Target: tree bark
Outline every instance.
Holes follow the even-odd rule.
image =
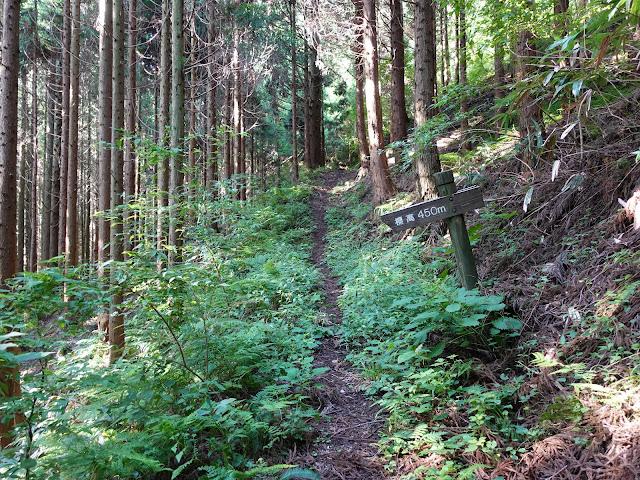
[[[0,201],[2,207],[0,211],[0,287],[17,272],[17,157],[19,52],[20,0],[4,0],[3,5],[0,74],[0,137]],[[0,399],[5,398],[17,397],[21,396],[20,378],[17,366],[3,366],[0,370],[0,381],[7,389],[0,389]],[[0,422],[0,448],[9,447],[12,431],[20,416],[16,415],[13,419],[7,422]],[[18,353],[14,346],[7,350],[12,353]]]
[[[296,0],[291,0],[290,5],[291,40],[291,62],[292,66],[291,83],[292,119],[292,156],[293,178],[294,185],[299,182],[298,155],[298,148],[297,135],[298,131],[297,110],[297,89],[296,72],[297,68],[296,49]]]
[[[75,267],[78,263],[78,197],[77,193],[78,187],[78,135],[79,113],[79,80],[80,28],[80,0],[72,0],[72,18],[70,48],[70,63],[69,122],[67,200],[66,237],[65,241],[67,256],[67,264]]]
[[[109,147],[111,140],[112,103],[112,85],[113,51],[112,37],[113,33],[113,0],[100,0],[100,50],[99,73],[99,125],[98,140],[100,145],[98,159],[99,174],[98,183],[98,211],[103,212],[98,223],[98,261],[101,265],[109,258],[110,222],[104,214],[110,209],[111,191],[111,153]],[[105,276],[104,268],[100,267],[99,276]]]
[[[111,225],[111,261],[116,262],[123,262],[123,223],[127,221],[122,215],[123,195],[124,191],[123,182],[123,151],[121,145],[123,138],[124,123],[125,69],[124,61],[125,57],[124,46],[124,9],[123,0],[113,0],[113,62],[112,77],[113,81],[112,92],[112,133],[111,166],[111,215],[115,220]],[[112,295],[111,307],[112,311],[109,320],[109,362],[113,363],[122,356],[125,345],[124,315],[120,308],[123,300],[123,295],[120,289],[116,288]],[[111,272],[111,285],[116,285],[116,267]]]
[[[404,140],[407,136],[407,126],[408,120],[405,96],[405,54],[402,0],[390,0],[391,19],[390,24],[391,64],[391,119],[390,123],[391,143]]]
[[[205,177],[206,191],[211,194],[215,194],[216,184],[218,181],[218,163],[217,159],[218,155],[217,138],[217,111],[216,99],[218,80],[216,77],[216,70],[218,54],[215,44],[217,35],[215,25],[216,11],[215,7],[216,3],[212,1],[209,6],[208,55],[209,53],[208,74],[208,81],[207,114],[207,135],[206,140],[207,144],[206,173]]]
[[[494,103],[496,104],[505,97],[503,87],[505,83],[504,49],[502,41],[498,39],[494,46]],[[503,127],[503,123],[502,119],[497,119],[495,126],[496,131],[499,135]],[[502,106],[496,110],[496,115],[504,113],[504,108]]]
[[[312,43],[309,47],[310,54],[309,71],[309,79],[310,83],[309,88],[309,144],[310,168],[314,169],[325,165],[325,160],[323,155],[322,114],[322,95],[323,91],[322,84],[323,80],[321,71],[317,63],[317,48]]]
[[[416,132],[425,125],[429,119],[433,117],[435,113],[432,107],[434,102],[436,80],[435,13],[431,0],[417,0],[415,7],[415,108]],[[434,140],[430,145],[424,145],[416,157],[417,185],[421,196],[424,200],[437,197],[437,192],[433,174],[442,170],[441,169],[437,145]]]
[[[373,202],[377,207],[396,192],[395,187],[392,182],[383,145],[382,111],[381,106],[379,88],[378,54],[377,43],[376,12],[376,5],[375,0],[364,0],[363,10],[365,23],[364,36],[364,55],[365,91],[370,149],[370,168],[373,187]]]
[[[70,88],[71,74],[70,69],[71,55],[71,0],[63,0],[62,61],[62,122],[61,145],[60,168],[60,191],[59,214],[59,222],[58,251],[66,254],[67,217],[68,195],[67,191],[69,178],[69,141],[70,115]]]
[[[38,15],[38,1],[34,0],[33,15],[34,32],[33,45],[33,61],[32,84],[31,88],[32,94],[31,136],[32,146],[32,167],[31,202],[30,209],[31,229],[28,261],[28,271],[36,271],[38,258],[38,171],[39,169],[38,160],[38,66],[37,61],[39,44],[37,31]]]
[[[169,244],[172,248],[169,254],[169,266],[181,260],[182,236],[181,232],[182,222],[181,215],[178,208],[181,202],[184,179],[183,174],[185,122],[184,42],[183,29],[184,21],[183,16],[184,0],[172,0],[171,32],[172,48],[172,69],[171,94],[172,98],[171,111],[171,146],[172,152],[170,160],[169,211]]]
[[[460,131],[461,130],[462,149],[467,150],[471,150],[471,143],[468,132],[469,128],[468,115],[468,96],[466,91],[467,81],[467,45],[466,22],[466,6],[464,0],[460,0],[459,25],[459,51],[460,85],[463,89],[460,107],[461,119]]]
[[[162,15],[160,57],[159,117],[158,122],[158,143],[162,146],[167,146],[167,131],[170,121],[170,116],[171,66],[172,49],[171,40],[171,0],[162,0]],[[158,192],[157,219],[157,251],[164,251],[168,240],[166,236],[167,232],[166,224],[169,184],[169,156],[163,151],[162,159],[157,168]],[[162,268],[162,262],[158,261],[158,267]]]
[[[359,178],[364,177],[370,173],[370,153],[367,135],[367,129],[365,105],[364,82],[363,37],[364,31],[363,0],[354,0],[355,11],[354,22],[356,34],[353,50],[354,50],[354,58],[356,97],[356,132],[358,140],[358,146],[360,161]]]
[[[125,143],[124,164],[124,192],[125,204],[127,204],[135,198],[136,192],[136,160],[134,154],[134,138],[136,134],[136,105],[137,83],[137,0],[129,0],[128,21],[127,66],[127,91],[125,109],[126,114],[125,129],[128,138]],[[124,251],[131,251],[136,243],[131,238],[134,232],[132,227],[133,219],[125,223],[124,240]],[[124,214],[128,217],[133,213],[128,211]]]

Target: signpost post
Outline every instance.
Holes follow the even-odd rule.
[[[441,220],[447,220],[457,265],[463,286],[467,289],[474,289],[479,281],[475,262],[463,214],[484,206],[482,195],[479,187],[475,186],[456,191],[452,169],[445,171],[434,174],[434,178],[438,192],[441,196],[432,200],[412,205],[381,216],[382,220],[395,232],[401,231]]]

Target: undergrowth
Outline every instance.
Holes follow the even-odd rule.
[[[200,211],[224,212],[226,234],[218,234],[211,227],[210,217],[204,216],[189,231],[188,261],[157,271],[157,252],[140,247],[126,264],[112,266],[118,269],[119,285],[125,295],[127,351],[115,365],[105,366],[107,348],[94,326],[95,315],[105,308],[112,292],[101,285],[87,266],[64,273],[56,267],[17,277],[0,298],[2,330],[11,334],[24,353],[18,358],[3,350],[2,362],[22,362],[23,397],[1,404],[5,420],[15,411],[24,412],[24,421],[18,429],[12,449],[3,451],[0,467],[2,478],[57,479],[153,478],[162,472],[170,478],[239,479],[285,471],[281,478],[318,478],[314,473],[287,465],[269,466],[263,458],[275,458],[279,448],[310,433],[309,421],[317,416],[307,396],[320,369],[312,367],[313,350],[327,330],[314,322],[321,296],[316,290],[319,275],[310,265],[310,220],[307,187],[271,190],[265,197],[244,205],[223,199],[215,204],[194,206]]]

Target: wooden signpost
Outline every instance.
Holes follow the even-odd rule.
[[[432,200],[416,204],[382,215],[380,219],[396,232],[442,220],[446,220],[449,228],[458,270],[464,287],[471,290],[477,286],[478,278],[476,266],[463,214],[484,206],[482,195],[479,187],[475,186],[456,191],[452,169],[434,174],[434,178],[440,197]]]

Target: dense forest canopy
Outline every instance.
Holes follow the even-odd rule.
[[[0,475],[9,478],[317,478],[322,466],[291,452],[286,466],[281,452],[313,439],[312,425],[325,401],[314,379],[332,367],[313,361],[332,335],[339,335],[364,379],[361,388],[376,396],[389,426],[381,441],[380,470],[361,468],[353,478],[540,478],[563,473],[551,456],[574,456],[562,478],[637,478],[640,439],[633,435],[633,456],[616,463],[626,445],[594,426],[606,403],[579,385],[592,382],[605,390],[634,376],[630,361],[637,356],[638,292],[637,245],[640,228],[640,0],[271,0],[2,0],[0,80]],[[458,289],[443,223],[394,235],[378,221],[381,213],[438,196],[437,173],[452,168],[459,186],[481,186],[488,209],[472,214],[471,242],[478,254],[479,289]],[[340,302],[343,323],[326,320],[331,294],[320,290],[325,258],[344,289]],[[344,171],[336,202],[318,195],[329,169]],[[602,476],[590,477],[576,465],[587,457]],[[626,421],[635,426],[637,410],[624,402]]]

